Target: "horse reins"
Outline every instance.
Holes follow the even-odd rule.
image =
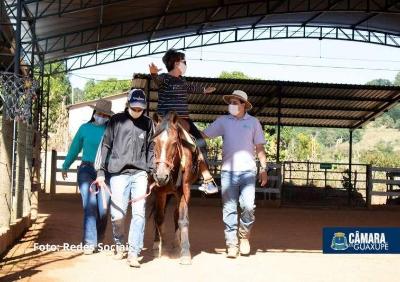
[[[98,194],[101,190],[102,196],[103,206],[106,210],[107,206],[107,204],[105,200],[105,196],[104,194],[106,190],[109,194],[111,198],[112,197],[112,193],[110,189],[107,184],[101,185],[100,186],[96,180],[92,182],[89,188],[90,192],[96,194]],[[149,186],[148,191],[146,194],[136,198],[129,200],[128,203],[133,203],[137,202],[146,198],[151,194],[152,190],[157,184],[156,181]],[[95,188],[93,188],[93,185],[95,185]]]
[[[89,188],[90,192],[96,194],[98,194],[101,190],[103,202],[103,207],[107,209],[107,205],[105,201],[105,197],[104,193],[106,190],[109,194],[111,198],[112,197],[112,193],[109,187],[104,182],[104,185],[98,185],[98,183],[95,179],[91,184]],[[174,171],[174,162],[177,155],[178,155],[181,160],[182,158],[182,145],[180,141],[180,135],[178,130],[178,135],[177,148],[178,154],[174,154],[174,156],[171,163],[168,160],[162,161],[158,158],[157,157],[155,162],[156,164],[165,163],[169,168],[170,166],[171,171]],[[153,182],[149,187],[147,193],[137,198],[132,199],[128,201],[128,204],[137,202],[146,198],[150,195],[152,191],[155,186],[158,186],[157,182]],[[95,188],[93,188],[93,185],[95,185]]]

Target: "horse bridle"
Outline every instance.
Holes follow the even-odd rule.
[[[161,159],[156,157],[155,162],[156,166],[159,164],[164,163],[169,167],[171,171],[174,171],[174,162],[177,155],[181,158],[180,159],[182,158],[182,154],[181,150],[182,150],[181,146],[179,130],[178,132],[178,136],[176,144],[177,147],[176,148],[178,152],[178,154],[174,154],[173,158],[171,162],[167,160],[161,161]]]

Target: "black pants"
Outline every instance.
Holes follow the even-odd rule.
[[[203,137],[201,133],[194,123],[191,119],[186,119],[190,126],[189,131],[189,133],[195,137],[197,139],[203,139]]]

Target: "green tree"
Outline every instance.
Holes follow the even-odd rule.
[[[397,86],[400,86],[400,72],[398,72],[396,76],[393,84]]]
[[[84,90],[84,97],[85,101],[93,100],[114,94],[124,91],[129,90],[131,86],[131,80],[118,80],[114,78],[111,78],[106,80],[97,82],[93,80],[89,80],[85,85]]]
[[[366,83],[368,85],[385,86],[391,86],[393,85],[391,81],[386,79],[375,79],[373,80],[372,80]]]
[[[73,88],[71,95],[71,103],[77,103],[81,102],[85,100],[84,93],[84,91],[79,88]]]
[[[374,149],[375,150],[370,150],[362,151],[360,155],[360,158],[361,162],[369,164],[376,166],[385,167],[400,167],[400,158],[396,155],[398,154],[392,154]]]
[[[49,129],[48,127],[49,132],[55,132],[57,127],[56,122],[61,113],[62,109],[65,105],[62,103],[70,103],[71,85],[67,75],[64,72],[59,74],[54,74],[50,76],[50,82],[49,105],[49,118],[48,123]],[[45,72],[50,72],[50,68],[53,69],[58,68],[62,69],[62,63],[53,63],[53,64],[45,66]],[[44,89],[47,89],[48,80],[45,79]]]
[[[210,160],[218,160],[222,159],[222,146],[223,140],[222,142],[222,137],[216,137],[218,138],[206,139],[207,145],[208,155],[208,159]],[[202,123],[198,122],[196,124],[199,130],[202,131],[206,129],[208,125],[207,123]]]
[[[372,126],[376,128],[383,127],[390,128],[394,128],[396,123],[393,119],[389,114],[390,113],[386,113],[376,119],[372,124]]]
[[[222,71],[220,75],[219,74],[219,78],[230,79],[250,79],[252,78],[242,72],[238,71],[229,72],[225,71]]]

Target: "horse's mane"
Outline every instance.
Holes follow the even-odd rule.
[[[157,125],[157,127],[153,136],[153,140],[155,138],[163,132],[166,131],[168,132],[169,131],[171,127],[175,129],[176,129],[176,127],[172,126],[172,120],[176,117],[176,113],[174,112],[168,112],[166,116],[164,117],[159,125]]]

